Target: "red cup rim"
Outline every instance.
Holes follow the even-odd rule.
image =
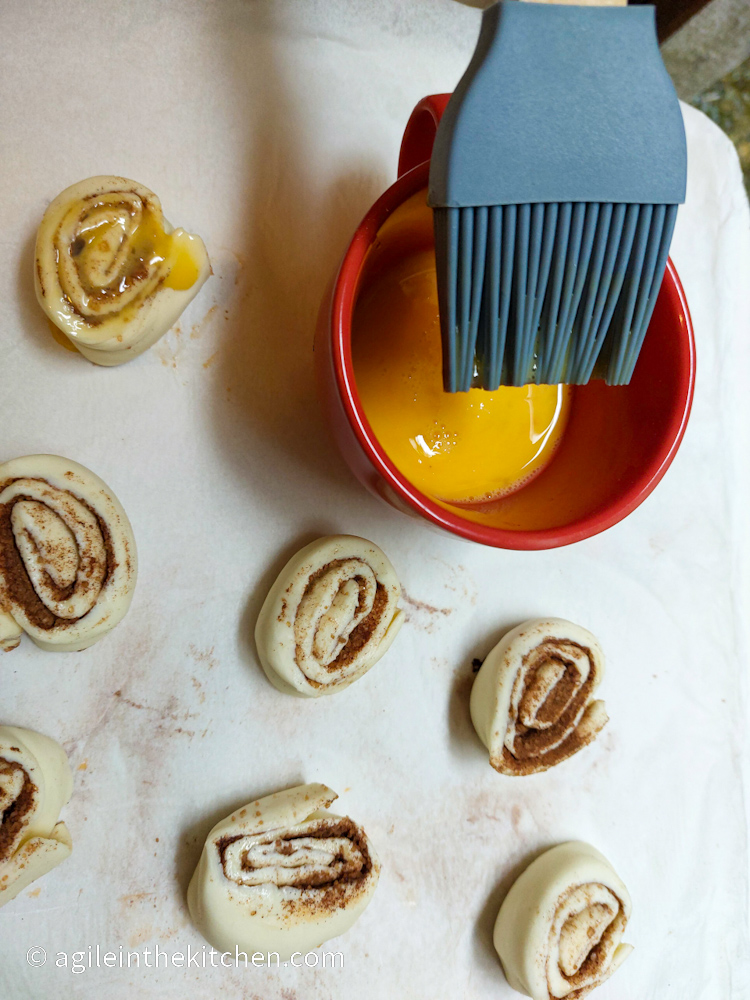
[[[668,260],[662,294],[666,291],[672,311],[684,321],[685,336],[680,340],[679,365],[683,374],[680,399],[662,433],[660,444],[652,459],[628,488],[611,503],[563,526],[547,529],[511,530],[470,521],[444,508],[414,487],[385,454],[365,416],[356,386],[351,349],[351,323],[359,278],[367,253],[384,222],[407,198],[426,187],[429,174],[429,160],[402,174],[373,205],[360,224],[344,256],[334,286],[332,302],[332,352],[334,372],[338,390],[349,424],[368,459],[397,496],[416,513],[435,525],[465,539],[489,546],[518,550],[537,550],[559,547],[589,538],[616,524],[642,503],[660,481],[671,463],[684,435],[693,399],[695,376],[695,347],[693,329],[685,295],[672,261]]]

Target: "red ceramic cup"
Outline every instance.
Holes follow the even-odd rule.
[[[419,102],[406,126],[399,163],[399,178],[371,208],[356,231],[320,310],[315,345],[317,378],[324,409],[341,453],[357,477],[369,490],[393,506],[462,538],[501,548],[529,550],[561,546],[590,537],[622,520],[651,493],[670,465],[682,439],[691,408],[695,375],[695,345],[687,302],[670,259],[650,325],[631,384],[612,388],[597,380],[573,390],[569,421],[558,449],[548,466],[524,487],[494,503],[491,516],[445,507],[415,488],[395,467],[379,444],[367,420],[358,395],[351,348],[352,319],[366,259],[381,226],[399,204],[426,187],[434,132],[450,95],[434,95]]]

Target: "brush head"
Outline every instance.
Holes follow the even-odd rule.
[[[658,51],[653,7],[574,7],[504,0],[485,11],[476,51],[439,124],[431,161],[429,199],[434,215],[446,391],[532,382],[586,383],[595,371],[613,385],[630,380],[664,273],[678,203],[684,200],[687,162],[684,128],[677,98]]]
[[[565,203],[434,209],[436,261],[443,353],[443,379],[446,392],[465,391],[477,386],[493,391],[501,385],[548,384],[586,384],[593,376],[603,377],[609,385],[627,384],[631,379],[663,278],[676,215],[676,206],[598,203]]]

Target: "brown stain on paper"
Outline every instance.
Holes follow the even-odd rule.
[[[206,649],[201,649],[191,643],[189,646],[189,654],[195,662],[208,668],[211,669],[218,665],[218,660],[214,655],[214,645]]]
[[[412,623],[424,631],[430,633],[434,632],[441,619],[448,617],[454,612],[455,608],[438,607],[412,597],[402,588],[401,599],[406,622]]]
[[[204,332],[207,324],[209,324],[212,318],[218,310],[219,306],[215,304],[208,309],[208,311],[191,327],[190,339],[192,340],[200,338]]]
[[[179,702],[175,695],[170,696],[166,705],[161,707],[151,706],[151,705],[139,703],[127,697],[123,694],[122,690],[119,689],[114,692],[114,697],[118,698],[122,703],[136,710],[156,713],[161,721],[188,721],[189,719],[197,717],[197,713],[192,713],[186,710],[178,712]]]

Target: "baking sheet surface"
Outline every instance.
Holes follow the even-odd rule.
[[[28,2],[0,7],[3,50],[0,80],[0,458],[49,451],[79,460],[108,481],[128,511],[139,545],[140,577],[130,615],[105,640],[83,654],[46,654],[27,641],[0,661],[0,719],[60,738],[75,768],[75,794],[64,814],[75,843],[72,857],[0,911],[0,995],[8,1000],[244,997],[271,1000],[406,997],[423,1000],[512,996],[490,943],[498,903],[526,857],[569,838],[588,840],[608,856],[631,891],[635,907],[627,936],[636,952],[596,997],[707,1000],[748,995],[746,727],[747,502],[750,225],[737,159],[728,140],[698,112],[685,108],[690,157],[688,200],[679,216],[672,252],[692,310],[698,345],[698,380],[693,414],[683,445],[661,486],[625,523],[565,550],[531,553],[491,551],[436,534],[366,495],[338,457],[319,416],[312,375],[311,340],[318,302],[357,221],[394,177],[401,131],[416,99],[453,88],[473,48],[479,13],[449,0],[353,0]],[[350,932],[327,949],[344,952],[344,969],[86,968],[78,974],[55,964],[59,953],[160,948],[169,955],[203,946],[185,907],[185,888],[212,823],[248,799],[303,780],[322,780],[340,793],[339,807],[367,827],[384,869],[373,903]],[[147,354],[122,368],[98,369],[56,344],[33,297],[33,236],[46,204],[65,186],[98,172],[131,176],[158,192],[169,220],[205,237],[215,274],[173,330]],[[257,663],[251,633],[264,593],[291,552],[319,534],[344,531],[370,537],[390,555],[404,583],[407,623],[389,655],[350,690],[309,703],[283,696],[268,684]],[[571,618],[599,635],[609,660],[603,691],[611,721],[595,744],[551,773],[524,779],[504,779],[491,770],[467,714],[473,657],[483,657],[508,627],[540,614]],[[46,950],[47,964],[33,968],[25,957],[32,947]]]

